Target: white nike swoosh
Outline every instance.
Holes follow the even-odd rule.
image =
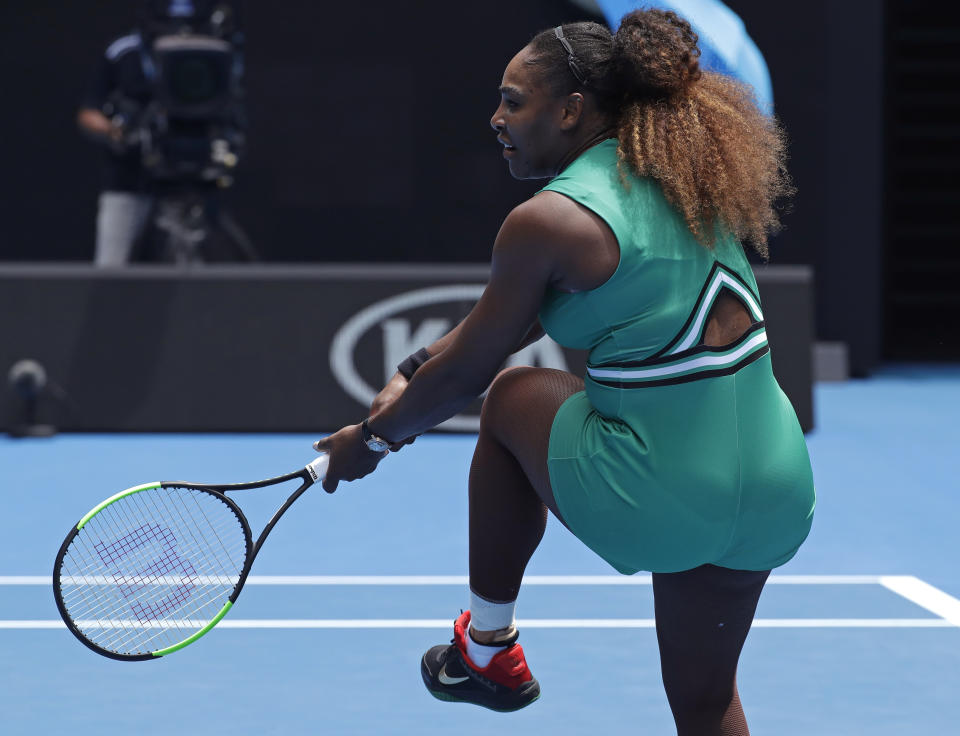
[[[455,685],[463,682],[469,679],[468,677],[449,677],[446,673],[446,664],[444,664],[438,675],[439,682],[444,685]]]

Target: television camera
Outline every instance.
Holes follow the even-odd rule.
[[[111,100],[107,114],[124,133],[117,152],[136,150],[156,200],[153,216],[154,235],[148,235],[141,249],[150,259],[187,264],[202,260],[257,260],[257,254],[243,230],[220,206],[217,190],[232,186],[234,170],[244,152],[245,137],[243,36],[236,3],[212,0],[147,0],[141,19],[140,57],[144,75],[151,89],[147,103],[118,96]]]
[[[243,38],[234,4],[199,0],[149,0],[141,27],[141,59],[145,76],[152,89],[152,99],[144,106],[135,106],[128,101],[119,100],[115,106],[129,135],[128,143],[139,146],[143,166],[149,177],[157,182],[229,185],[244,147],[243,66]]]

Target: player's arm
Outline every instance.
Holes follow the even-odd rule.
[[[401,396],[371,419],[371,430],[388,439],[397,440],[421,433],[458,413],[486,389],[507,356],[543,335],[537,315],[545,290],[556,277],[556,261],[550,235],[550,218],[541,201],[534,199],[516,208],[507,218],[500,230],[493,251],[490,280],[481,298],[467,317],[453,330],[428,348],[432,358],[416,372]]]
[[[425,348],[428,354],[432,357],[440,354],[457,339],[465,320],[463,320],[456,325],[447,333]],[[518,352],[543,337],[546,332],[536,317],[519,342],[511,352],[512,353]],[[397,373],[400,377],[403,378],[402,374]]]
[[[545,331],[538,318],[532,324],[514,352],[518,352],[526,347],[542,338],[545,334]]]
[[[371,404],[370,415],[378,414],[395,401],[405,390],[408,384],[408,380],[404,375],[397,371],[376,396]],[[456,340],[464,323],[462,320],[446,334],[425,348],[431,358],[441,353]],[[538,318],[536,318],[521,339],[519,343],[511,352],[516,353],[543,337],[545,332]],[[402,444],[408,444],[412,442],[412,438]]]
[[[441,353],[456,339],[465,320],[459,323],[448,333],[425,348],[431,357],[435,356]],[[511,352],[513,353],[518,352],[529,345],[543,337],[545,332],[539,321],[539,317],[535,319],[521,339],[519,343]]]
[[[378,413],[395,400],[402,394],[408,384],[408,380],[404,375],[397,371],[377,395],[371,405],[370,411],[371,415]],[[529,328],[517,347],[511,352],[516,353],[545,336],[545,331],[538,318]],[[460,330],[461,322],[444,336],[425,348],[428,354],[432,357],[441,353],[450,344],[454,341]]]
[[[512,353],[518,352],[543,337],[545,333],[545,331],[539,321],[539,318],[535,318],[520,342],[514,349]],[[463,322],[461,320],[447,335],[443,336],[426,348],[431,357],[436,356],[452,344],[458,335]]]

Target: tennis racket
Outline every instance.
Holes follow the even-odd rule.
[[[85,645],[99,654],[118,660],[151,660],[186,647],[207,633],[225,616],[239,596],[252,565],[268,534],[287,509],[312,485],[324,479],[330,457],[324,452],[302,469],[282,476],[247,483],[207,484],[184,482],[157,482],[134,486],[104,500],[87,513],[66,536],[57,556],[52,580],[58,610],[71,632]],[[303,482],[276,511],[253,545],[248,520],[227,493],[281,484],[298,478]]]

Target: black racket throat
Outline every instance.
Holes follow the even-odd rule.
[[[161,482],[161,488],[186,488],[215,494],[234,509],[246,532],[250,551],[233,593],[228,598],[231,604],[235,603],[244,585],[255,560],[266,539],[278,521],[300,496],[316,482],[305,469],[288,474],[258,481],[233,484],[200,484],[185,482]],[[266,524],[251,549],[249,544],[252,534],[248,522],[237,504],[226,494],[230,492],[257,489],[290,482],[297,479],[303,480],[301,484],[274,513]]]
[[[279,520],[295,501],[316,482],[305,469],[288,474],[258,481],[230,484],[204,484],[180,481],[161,482],[160,488],[183,488],[212,493],[221,498],[223,502],[231,506],[249,533],[249,525],[238,505],[227,494],[234,491],[253,490],[281,484],[300,479],[302,483],[275,512],[259,535],[248,557],[248,562],[242,574],[236,590],[230,599],[234,603],[243,586],[250,568],[259,551],[270,532]]]
[[[285,483],[300,478],[305,484],[294,493],[298,493],[316,483],[316,478],[311,477],[306,468],[302,469],[283,475],[257,481],[227,484],[212,484],[181,481],[165,481],[160,483],[161,487],[175,487],[214,491],[223,494],[234,491],[257,489]]]

